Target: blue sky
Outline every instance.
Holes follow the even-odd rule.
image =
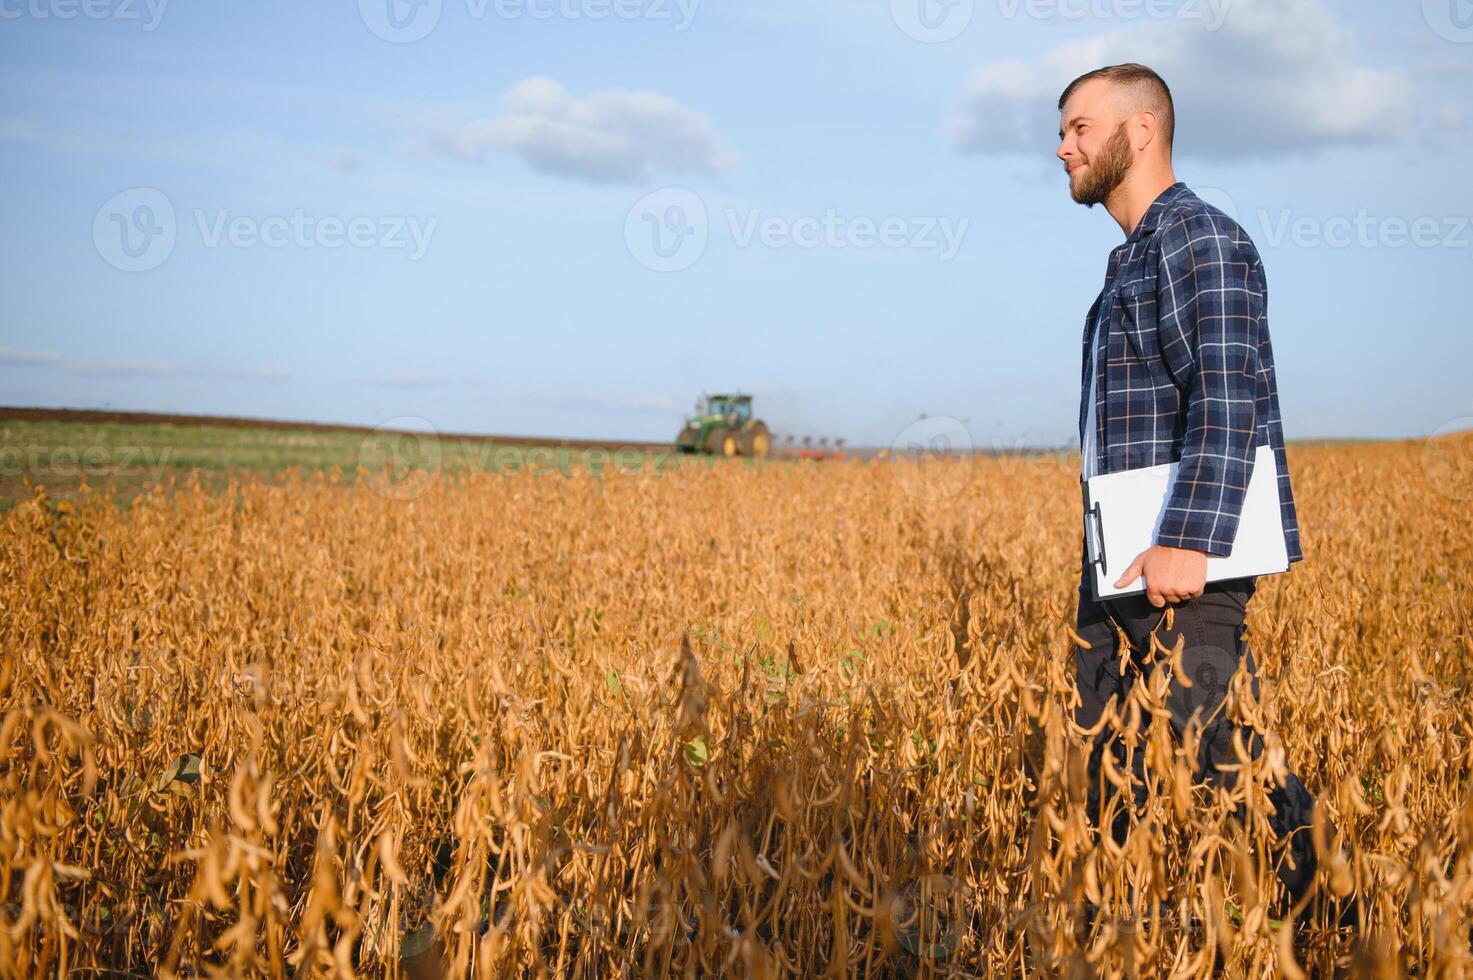
[[[1137,59],[1159,68],[1177,93],[1177,175],[1242,221],[1263,254],[1288,436],[1414,437],[1473,416],[1473,334],[1467,300],[1472,263],[1473,2],[1461,0],[1369,4],[1300,0],[878,0],[418,0],[228,4],[125,0],[0,0],[0,269],[0,403],[230,414],[373,424],[413,416],[441,430],[663,440],[702,390],[746,389],[775,431],[888,445],[922,412],[961,419],[977,446],[1074,442],[1082,324],[1120,230],[1103,210],[1074,206],[1053,153],[1057,91],[1080,70]]]

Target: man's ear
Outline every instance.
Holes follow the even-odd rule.
[[[1159,134],[1158,119],[1155,112],[1148,110],[1142,110],[1136,114],[1132,121],[1133,141],[1134,149],[1139,153],[1154,144]]]

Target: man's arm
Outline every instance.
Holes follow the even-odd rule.
[[[1231,230],[1209,215],[1193,216],[1165,230],[1158,275],[1158,329],[1162,353],[1173,376],[1186,382],[1187,416],[1178,475],[1157,538],[1157,544],[1225,556],[1231,553],[1253,464],[1259,348],[1264,298],[1251,279],[1257,260],[1251,248],[1235,244]]]
[[[1210,215],[1195,215],[1162,229],[1157,285],[1159,342],[1168,370],[1185,392],[1187,416],[1178,475],[1164,512],[1155,547],[1140,555],[1118,582],[1120,586],[1144,574],[1149,598],[1158,606],[1199,595],[1205,586],[1206,557],[1230,555],[1253,465],[1259,337],[1263,313],[1263,294],[1253,288],[1252,276],[1257,260],[1250,246],[1236,245],[1232,229]]]

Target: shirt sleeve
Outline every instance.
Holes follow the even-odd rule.
[[[1186,419],[1177,480],[1167,502],[1156,542],[1161,545],[1198,550],[1213,556],[1227,556],[1232,549],[1253,465],[1260,333],[1264,314],[1264,291],[1255,287],[1256,251],[1229,223],[1215,215],[1199,213],[1163,228],[1157,284],[1159,341],[1165,362],[1186,397]]]

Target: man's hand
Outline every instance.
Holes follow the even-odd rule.
[[[1205,587],[1207,555],[1200,551],[1155,545],[1139,555],[1115,584],[1115,588],[1123,588],[1144,574],[1148,600],[1159,609],[1169,602],[1178,602],[1201,595]]]

